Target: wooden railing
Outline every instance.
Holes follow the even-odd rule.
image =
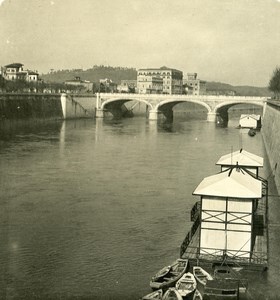
[[[193,224],[190,231],[187,234],[180,248],[180,256],[181,258],[187,249],[190,243],[200,224],[200,220],[198,217]]]

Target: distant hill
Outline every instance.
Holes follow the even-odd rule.
[[[266,96],[272,96],[273,94],[269,91],[267,87],[263,87],[243,86],[231,86],[233,85],[217,82],[206,82],[206,88],[208,92],[211,91],[225,93],[231,91],[237,92],[236,93],[236,95],[243,96],[261,96],[259,97]]]
[[[74,79],[75,77],[79,77],[83,80],[88,80],[95,83],[98,83],[100,79],[104,79],[107,78],[118,84],[123,80],[137,80],[137,70],[134,68],[119,67],[103,66],[104,65],[98,66],[96,65],[91,68],[86,70],[81,69],[63,70],[54,71],[50,73],[41,75],[43,80],[48,83],[62,83],[68,80]],[[206,88],[208,92],[212,92],[218,94],[226,94],[232,91],[241,96],[272,96],[272,93],[265,87],[241,86],[233,86],[229,84],[218,82],[206,82]]]
[[[53,82],[58,83],[63,83],[64,81],[74,79],[75,77],[79,77],[83,80],[88,80],[92,82],[99,82],[99,79],[103,79],[107,78],[118,84],[123,80],[133,79],[137,80],[137,70],[133,68],[114,67],[106,66],[94,66],[90,69],[85,70],[81,69],[64,70],[54,71],[47,74],[43,74],[41,77],[44,81],[49,83]]]

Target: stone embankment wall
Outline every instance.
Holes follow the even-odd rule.
[[[63,118],[63,115],[61,106],[60,95],[58,94],[22,94],[12,93],[6,94],[0,94],[0,119],[4,120],[7,119],[11,120],[16,119],[59,119]]]
[[[71,97],[64,94],[35,94],[20,93],[22,94],[14,93],[6,93],[4,94],[0,94],[0,120],[38,119],[61,119],[76,118],[89,117],[87,110],[83,108],[80,104],[74,101]]]
[[[262,133],[265,146],[266,150],[269,160],[271,169],[274,175],[274,179],[277,190],[280,196],[280,137],[279,139],[280,131],[280,103],[273,101],[269,101],[265,109],[263,122],[262,129]]]
[[[87,112],[88,116],[93,117],[95,117],[96,99],[96,95],[92,94],[93,95],[87,94],[73,94],[71,96],[73,100],[81,105]]]

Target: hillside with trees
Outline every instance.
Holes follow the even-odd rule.
[[[98,83],[100,79],[104,79],[107,78],[120,85],[121,80],[125,80],[132,79],[137,80],[137,70],[134,68],[119,67],[103,66],[104,65],[98,66],[94,65],[92,68],[85,70],[81,69],[63,70],[53,71],[47,74],[40,75],[45,82],[51,82],[62,83],[68,80],[74,79],[75,77],[79,77],[83,80],[87,80],[93,82]]]
[[[244,86],[231,86],[233,85],[217,82],[206,82],[206,87],[207,91],[220,92],[220,94],[225,94],[231,91],[235,92],[236,96],[259,96],[261,97],[266,96],[270,97],[272,96],[272,92],[266,87],[262,87]]]

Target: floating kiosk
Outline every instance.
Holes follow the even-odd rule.
[[[200,200],[196,202],[191,211],[191,220],[193,224],[191,229],[187,234],[180,248],[180,258],[187,258],[195,265],[205,265],[212,268],[219,265],[225,265],[233,267],[239,266],[252,270],[262,270],[266,269],[268,264],[267,247],[267,211],[268,189],[267,181],[259,176],[259,168],[263,166],[263,159],[244,150],[240,150],[223,156],[218,160],[217,165],[221,165],[221,172],[217,174],[204,178],[192,194],[200,196]]]
[[[247,128],[260,129],[261,127],[261,117],[260,115],[252,114],[241,114],[239,121],[239,127],[242,128]]]
[[[193,224],[186,236],[180,248],[180,259],[187,262],[189,272],[196,274],[196,268],[200,268],[204,273],[209,275],[203,283],[199,281],[196,290],[199,297],[194,299],[217,300],[240,300],[240,294],[246,294],[248,284],[247,271],[265,271],[268,266],[268,228],[267,224],[268,192],[268,182],[259,176],[259,168],[263,167],[263,158],[241,149],[221,157],[216,164],[221,167],[220,173],[204,178],[194,191],[193,195],[200,196],[200,200],[195,203],[191,211],[190,217]],[[168,291],[162,290],[161,295],[150,294],[140,299],[167,299]]]

